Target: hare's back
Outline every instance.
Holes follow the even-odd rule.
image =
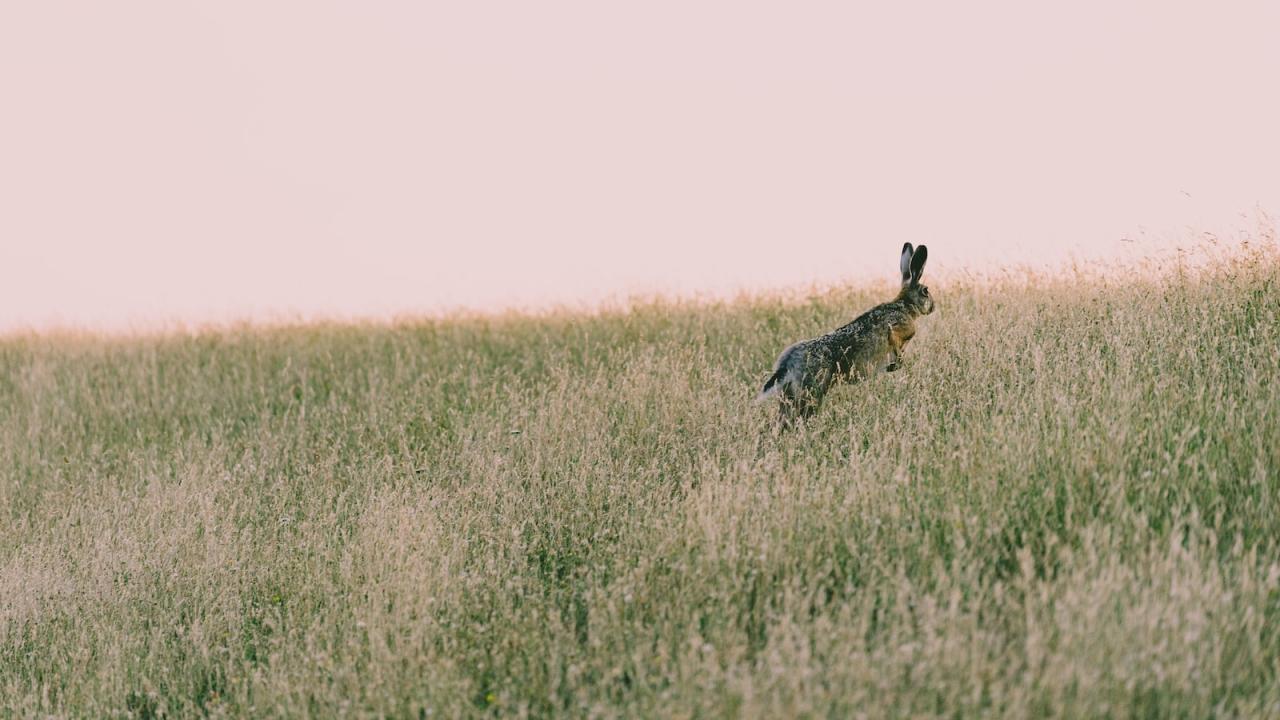
[[[892,324],[892,318],[880,308],[876,308],[860,316],[847,325],[833,332],[823,339],[833,355],[839,358],[843,370],[847,371],[857,368],[865,372],[883,363],[890,351],[889,335]]]

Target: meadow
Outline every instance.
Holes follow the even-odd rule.
[[[928,281],[937,300],[898,372],[834,391],[815,419],[780,435],[754,397],[782,347],[839,325],[894,292],[890,285],[835,288],[805,297],[757,296],[730,302],[648,302],[620,311],[266,327],[119,337],[63,333],[0,338],[0,717],[1085,717],[1278,717],[1280,708],[1280,257],[1271,234],[1193,268],[1174,257],[1127,271],[1081,269]]]

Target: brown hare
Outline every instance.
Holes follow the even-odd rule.
[[[935,305],[927,287],[919,283],[928,255],[924,244],[916,248],[906,242],[900,258],[902,281],[901,290],[895,299],[872,308],[849,323],[825,335],[793,344],[781,353],[772,374],[766,382],[758,399],[779,395],[781,418],[785,426],[796,418],[805,418],[817,411],[824,396],[836,380],[860,381],[879,371],[893,372],[901,366],[903,350],[916,332],[916,319],[933,312]]]

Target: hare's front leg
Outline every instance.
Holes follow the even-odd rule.
[[[895,328],[890,327],[888,334],[888,346],[889,350],[888,354],[887,363],[885,367],[885,372],[893,372],[899,369],[902,365],[902,360],[903,352],[907,343],[910,339],[910,335]]]
[[[888,361],[885,367],[885,372],[893,372],[897,370],[901,367],[902,358],[900,349],[891,349],[889,353]]]

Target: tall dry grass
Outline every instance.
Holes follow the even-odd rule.
[[[1265,236],[1204,267],[1170,262],[1135,273],[1074,273],[932,284],[940,310],[924,321],[901,372],[837,391],[807,427],[775,438],[751,397],[785,344],[835,326],[880,299],[886,288],[837,289],[800,304],[765,298],[711,305],[654,304],[600,317],[480,318],[379,326],[317,326],[150,337],[13,336],[0,342],[0,717],[528,716],[1275,716],[1280,714],[1280,293],[1276,241]]]

